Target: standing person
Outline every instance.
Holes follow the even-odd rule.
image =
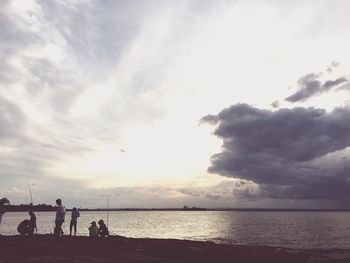
[[[89,236],[92,237],[98,237],[99,233],[99,228],[97,226],[95,221],[94,221],[90,224],[92,225],[88,228],[89,232]]]
[[[1,198],[0,201],[0,225],[2,220],[3,215],[6,211],[5,212],[4,205],[6,204],[10,204],[10,201],[6,198]]]
[[[4,209],[2,205],[0,205],[0,223],[1,225],[3,215],[6,211]]]
[[[99,234],[101,237],[105,237],[109,235],[109,231],[106,225],[102,219],[98,221],[99,227]]]
[[[76,236],[77,228],[77,220],[79,216],[80,218],[80,214],[77,208],[75,207],[73,207],[73,209],[71,213],[70,230],[70,237],[72,234],[72,230],[74,226],[74,236]]]
[[[34,229],[35,231],[36,232],[37,232],[36,217],[36,216],[33,211],[29,211],[30,218],[29,223],[29,235],[33,235],[34,233]]]
[[[55,226],[54,233],[56,236],[60,236],[63,235],[62,224],[64,223],[66,211],[62,203],[61,199],[57,199],[56,201],[57,207],[56,213]]]

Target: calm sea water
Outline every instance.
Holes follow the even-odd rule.
[[[301,248],[345,248],[350,249],[350,212],[257,212],[215,211],[118,211],[109,213],[109,228],[112,234],[116,234],[128,237],[147,238],[168,238],[209,241],[220,243],[275,246]],[[29,217],[27,213],[17,212],[9,212],[4,215],[0,230],[1,235],[10,235],[17,234],[17,225],[23,220]],[[107,212],[82,212],[78,222],[78,235],[88,235],[88,228],[91,221],[106,220]],[[38,233],[52,233],[54,224],[54,212],[37,212]],[[65,234],[69,233],[69,226],[70,212],[68,212],[64,228]]]

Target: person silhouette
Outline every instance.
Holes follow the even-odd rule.
[[[62,229],[62,226],[65,220],[65,217],[66,211],[62,203],[61,199],[57,199],[56,202],[57,206],[56,213],[55,225],[54,234],[56,236],[60,236],[64,233]]]
[[[21,236],[29,235],[33,235],[35,228],[37,231],[36,224],[36,217],[33,211],[29,211],[30,219],[26,219],[20,222],[20,223],[17,228],[17,230]]]
[[[77,228],[77,220],[79,216],[80,218],[80,214],[77,208],[75,207],[73,207],[73,209],[71,213],[70,230],[70,236],[72,235],[72,231],[74,227],[74,236],[76,236]]]
[[[109,231],[106,225],[102,219],[98,221],[99,227],[99,234],[101,237],[105,237],[109,235]]]
[[[0,224],[1,224],[4,213],[5,215],[6,210],[4,209],[4,205],[7,204],[8,204],[9,206],[10,202],[7,198],[1,198],[0,201]]]
[[[29,223],[29,235],[33,235],[34,233],[34,229],[37,233],[36,217],[36,216],[33,211],[29,211],[30,218]]]
[[[30,220],[26,219],[21,222],[20,223],[17,228],[17,230],[21,236],[23,236],[28,235],[30,231],[29,226]]]
[[[91,221],[91,226],[88,228],[89,232],[89,237],[98,237],[99,232],[99,228],[97,226],[95,221],[93,221],[92,223]]]

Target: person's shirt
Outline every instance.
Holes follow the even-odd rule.
[[[63,221],[64,221],[65,217],[66,211],[63,205],[59,205],[57,208],[56,213],[56,220]]]
[[[91,225],[89,228],[89,235],[90,237],[94,237],[98,236],[99,232],[99,227],[98,229],[97,225]]]
[[[74,211],[73,209],[71,215],[71,220],[73,221],[77,221],[77,218],[80,217],[80,212],[77,210]]]

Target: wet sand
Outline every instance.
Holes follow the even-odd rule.
[[[170,262],[168,263],[191,262],[205,263],[208,262],[277,262],[281,263],[298,262],[350,262],[350,250],[302,250],[282,248],[227,245],[216,244],[209,242],[202,242],[181,240],[165,239],[138,239],[113,236],[106,238],[73,237],[65,236],[61,238],[56,238],[50,235],[36,235],[32,237],[6,236],[0,236],[0,263],[5,262],[42,262],[59,263],[72,262],[78,263],[85,262],[122,262],[134,263],[138,262],[143,263]]]

